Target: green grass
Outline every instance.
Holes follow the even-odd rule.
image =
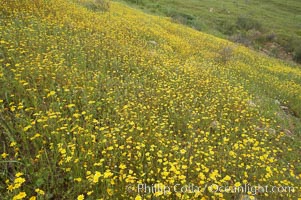
[[[176,21],[192,27],[198,30],[224,38],[229,38],[234,41],[239,42],[252,47],[258,50],[264,51],[271,55],[284,59],[295,59],[295,61],[300,62],[300,53],[299,46],[301,46],[301,1],[295,0],[275,0],[271,1],[253,0],[226,0],[222,1],[214,0],[189,0],[185,1],[177,0],[162,0],[158,1],[152,0],[122,0],[130,5],[143,10],[149,13],[171,17]],[[271,48],[270,43],[275,43],[281,45]]]

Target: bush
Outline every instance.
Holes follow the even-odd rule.
[[[262,29],[262,25],[256,20],[248,17],[238,17],[236,23],[236,25],[239,30],[243,30],[247,31],[252,29],[256,30],[260,30]]]
[[[133,3],[139,5],[144,5],[143,1],[141,0],[125,0],[126,2]]]
[[[252,40],[249,40],[251,39],[247,37],[246,34],[241,33],[237,33],[239,34],[232,35],[229,39],[234,42],[242,44],[246,46],[251,46],[252,44]]]
[[[275,33],[273,32],[268,34],[267,35],[266,33],[265,38],[267,42],[271,42],[275,40],[277,37]]]
[[[296,48],[294,52],[293,57],[294,61],[298,63],[301,63],[301,47],[300,46]]]
[[[88,9],[96,12],[99,11],[108,11],[110,7],[110,4],[108,0],[92,0],[94,1],[90,0],[92,1],[83,1],[81,4]]]
[[[217,56],[215,60],[218,63],[223,64],[223,65],[227,63],[232,59],[233,55],[233,48],[230,46],[226,46],[224,47],[219,51]]]
[[[163,12],[166,16],[170,17],[174,22],[186,25],[190,25],[190,26],[192,25],[192,21],[195,20],[194,16],[184,13],[178,12],[177,10],[171,9],[164,9]]]
[[[206,26],[204,22],[202,21],[200,20],[202,19],[194,19],[193,21],[192,19],[190,26],[193,28],[197,30],[202,31],[206,30],[207,27]]]
[[[218,22],[217,23],[217,29],[222,33],[229,36],[235,34],[235,33],[237,29],[237,27],[235,26],[236,25],[228,21],[220,21]]]

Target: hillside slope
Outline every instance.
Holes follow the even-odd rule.
[[[188,0],[184,1],[180,0],[118,0],[134,7],[150,13],[171,17],[175,21],[189,26],[201,31],[215,35],[219,37],[228,38],[233,41],[252,47],[257,50],[282,59],[293,59],[297,62],[301,63],[301,14],[301,2],[298,0],[268,0],[223,0],[222,2],[217,0]]]
[[[241,186],[245,184],[256,186],[294,187],[294,191],[278,192],[259,191],[248,195],[252,199],[284,199],[301,197],[300,129],[301,101],[301,70],[224,40],[172,23],[170,19],[148,15],[117,3],[112,3],[108,12],[94,12],[78,4],[62,0],[48,0],[19,1],[1,0],[0,14],[0,122],[0,198],[65,199],[151,199],[157,197],[163,199],[235,199],[243,197],[240,193],[212,192],[209,186]],[[184,187],[191,184],[208,189],[190,192],[137,192],[138,183],[157,187],[178,185]]]

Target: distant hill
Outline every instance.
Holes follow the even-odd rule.
[[[271,1],[253,0],[225,0],[221,1],[215,0],[188,0],[184,1],[178,0],[123,0],[131,5],[150,13],[167,16],[171,17],[175,21],[189,26],[201,31],[212,34],[216,36],[229,39],[235,42],[241,43],[245,45],[266,53],[266,54],[286,60],[292,60],[301,63],[301,1],[297,0],[275,0]]]

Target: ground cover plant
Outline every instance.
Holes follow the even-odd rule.
[[[0,0],[0,170],[0,199],[194,199],[297,199],[301,197],[300,137],[301,133],[301,69],[296,65],[288,64],[253,51],[247,48],[175,23],[169,18],[148,15],[119,3],[98,1],[36,0]],[[137,184],[161,186],[186,185],[193,184],[202,188],[219,185],[237,187],[247,184],[257,186],[293,187],[291,192],[265,192],[260,190],[254,193],[214,192],[208,189],[190,192],[137,192]]]

